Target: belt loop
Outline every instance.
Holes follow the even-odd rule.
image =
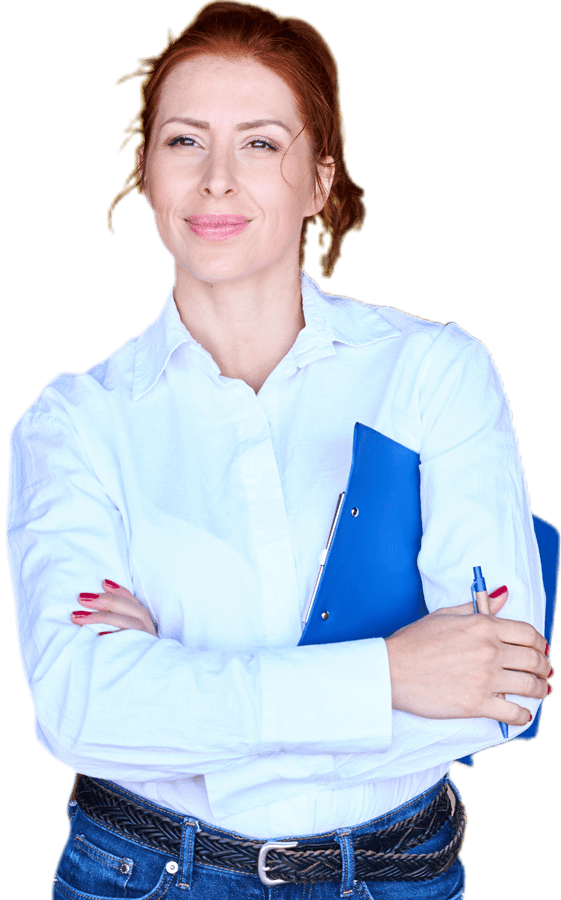
[[[194,852],[195,834],[201,830],[197,820],[186,817],[183,821],[181,840],[181,844],[177,887],[181,889],[189,890],[191,886]]]
[[[342,861],[342,877],[340,894],[341,898],[350,897],[354,891],[355,862],[353,841],[349,830],[338,830],[335,838],[341,847]]]

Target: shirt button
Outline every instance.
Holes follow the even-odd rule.
[[[165,868],[167,872],[171,874],[175,874],[178,870],[178,864],[174,861],[172,860],[167,863]]]

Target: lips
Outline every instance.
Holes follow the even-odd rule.
[[[205,227],[218,227],[223,226],[244,224],[248,221],[246,216],[230,214],[202,214],[189,217],[188,222]]]
[[[194,233],[199,236],[211,240],[223,240],[240,234],[248,224],[249,220],[244,216],[231,214],[221,214],[217,215],[205,214],[191,216],[187,220],[189,226]]]

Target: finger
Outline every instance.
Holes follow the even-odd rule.
[[[141,615],[141,611],[146,609],[133,597],[129,598],[116,594],[100,594],[80,593],[78,599],[80,604],[90,610],[108,610],[112,612],[118,612],[135,616]]]
[[[513,670],[530,673],[543,679],[547,679],[550,675],[551,667],[549,659],[537,649],[509,644],[503,644],[501,663],[505,670]]]
[[[123,586],[109,579],[104,579],[102,583],[105,591],[113,595],[127,598],[138,602],[135,596]]]
[[[503,608],[508,598],[508,589],[504,586],[501,588],[497,589],[500,593],[496,591],[489,595],[490,612],[494,617]]]
[[[496,696],[489,699],[485,707],[483,714],[484,716],[509,725],[526,725],[530,723],[533,717],[530,711],[516,703],[499,696]]]
[[[498,629],[497,633],[500,640],[506,644],[511,644],[535,648],[541,653],[546,655],[547,644],[544,638],[530,623],[507,619],[498,618],[494,620]]]
[[[470,602],[450,607],[444,607],[437,610],[431,615],[474,615],[473,603],[470,600]]]
[[[103,584],[106,588],[106,591],[109,596],[118,597],[128,600],[134,605],[145,611],[146,608],[137,597],[126,588],[108,579],[104,579]]]
[[[81,627],[87,625],[89,630],[98,632],[100,628],[105,629],[107,633],[122,630],[116,626],[107,621],[107,620],[102,623],[96,621],[92,621],[96,614],[82,611],[73,611],[70,616],[72,623]]]
[[[508,588],[503,586],[497,590],[501,593],[493,592],[494,595],[489,595],[491,611],[491,615],[496,615],[505,604],[508,598]],[[449,607],[444,607],[434,612],[442,614],[465,615],[474,615],[473,601],[470,601],[465,603]]]
[[[133,630],[148,631],[146,623],[136,617],[110,612],[108,610],[91,612],[77,611],[72,612],[71,617],[73,622],[78,625],[105,625],[115,627],[124,630]]]
[[[513,694],[518,696],[542,699],[546,697],[548,693],[548,686],[546,678],[540,678],[527,672],[516,672],[505,669],[498,680],[498,684],[504,694]]]

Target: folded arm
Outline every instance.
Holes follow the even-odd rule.
[[[387,639],[391,682],[388,703],[393,704],[391,741],[386,748],[331,754],[311,775],[308,755],[276,759],[275,784],[279,795],[298,796],[310,788],[341,788],[373,781],[399,778],[448,766],[452,761],[503,741],[498,721],[509,722],[509,738],[523,732],[547,691],[545,679],[550,672],[543,635],[545,604],[540,562],[524,480],[508,406],[494,366],[484,347],[453,327],[443,330],[427,354],[416,383],[417,395],[410,404],[420,412],[419,444],[410,448],[420,451],[423,540],[418,560],[429,616]],[[206,780],[210,795],[220,798],[224,811],[239,809],[245,796],[271,783],[271,771],[249,762],[226,772],[215,772]],[[506,584],[509,590],[507,602],[493,606],[497,619],[473,614],[469,597],[474,565],[481,565],[490,588]],[[359,670],[367,665],[367,646],[357,641],[354,666]],[[508,695],[500,701],[496,693]]]
[[[381,753],[363,757],[343,753],[335,761],[334,779],[346,783],[377,778],[392,778],[444,764],[503,741],[497,721],[507,722],[511,739],[526,728],[548,690],[546,680],[551,670],[544,637],[545,597],[530,507],[509,408],[493,362],[483,345],[460,334],[463,344],[457,340],[457,327],[444,328],[426,357],[417,381],[417,401],[422,425],[420,441],[423,536],[418,562],[429,616],[387,639],[392,678],[393,728],[391,746]],[[469,597],[474,565],[481,565],[490,589],[506,584],[509,593],[493,603],[495,618],[473,614]]]
[[[385,702],[390,690],[384,641],[371,642],[367,673],[352,672],[353,649],[347,646],[292,648],[243,653],[197,648],[133,627],[102,638],[93,629],[79,627],[70,614],[79,608],[78,592],[98,594],[103,579],[109,577],[138,597],[141,604],[150,605],[131,575],[128,556],[131,528],[126,509],[116,501],[112,484],[102,483],[89,460],[88,450],[53,390],[26,415],[14,432],[12,489],[9,536],[24,663],[35,700],[39,738],[61,761],[86,774],[129,781],[170,780],[206,773],[241,763],[248,758],[303,749],[312,754],[388,746],[391,736],[391,711]],[[384,679],[383,708],[379,715],[374,703],[367,716],[360,716],[380,671]],[[326,670],[342,675],[328,694],[323,690]],[[306,683],[316,699],[311,709],[301,686]],[[331,715],[332,703],[346,708],[337,722]]]

